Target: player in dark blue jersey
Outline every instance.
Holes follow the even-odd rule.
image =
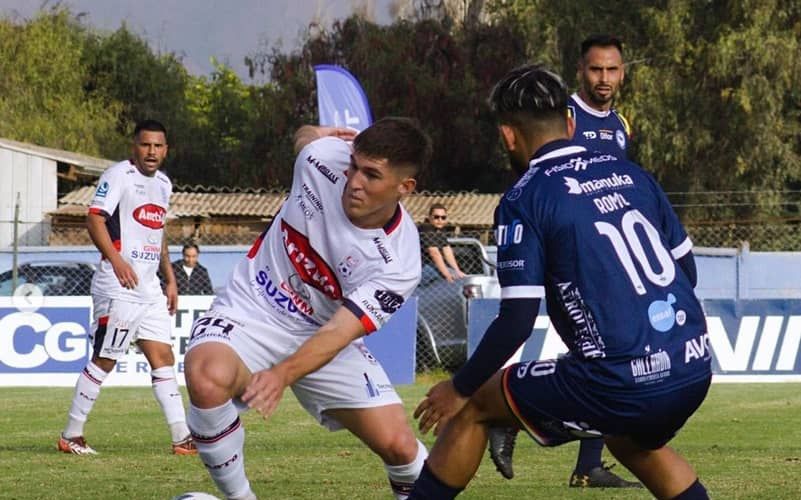
[[[631,133],[628,123],[612,106],[624,80],[623,45],[617,37],[601,34],[589,36],[582,42],[580,56],[577,66],[579,85],[578,91],[570,96],[568,103],[568,111],[575,123],[575,129],[571,143],[585,147],[589,151],[606,152],[618,158],[625,159]],[[602,462],[603,439],[583,439],[580,444],[577,461],[569,480],[569,487],[642,487],[639,483],[625,480],[610,471],[611,467]],[[517,431],[513,429],[492,429],[489,438],[489,447],[491,458],[502,475],[510,480],[513,476],[512,457]]]
[[[622,42],[617,38],[609,35],[593,35],[584,40],[581,45],[581,54],[578,63],[579,90],[569,97],[568,112],[577,124],[572,139],[574,143],[583,146],[589,151],[598,151],[610,153],[620,158],[627,158],[626,152],[631,134],[629,123],[613,106],[625,76]]]
[[[423,433],[433,428],[439,436],[409,499],[452,499],[467,485],[481,462],[490,423],[522,427],[541,445],[552,446],[578,439],[602,436],[613,455],[639,478],[656,498],[692,500],[709,498],[692,467],[666,444],[703,402],[711,380],[710,355],[703,311],[693,291],[696,275],[690,241],[660,187],[652,177],[635,164],[569,143],[574,121],[566,117],[567,93],[560,77],[538,65],[513,70],[494,87],[490,102],[499,119],[501,134],[513,162],[524,174],[502,199],[496,214],[498,262],[516,262],[498,269],[502,293],[501,309],[471,358],[452,379],[435,385],[414,412]],[[569,354],[557,360],[523,362],[497,371],[529,336],[543,295],[556,330],[569,349]]]

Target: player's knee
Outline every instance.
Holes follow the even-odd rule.
[[[187,388],[191,401],[195,404],[204,407],[222,404],[230,398],[230,387],[232,378],[230,367],[226,367],[220,359],[214,355],[213,349],[200,349],[206,346],[198,346],[198,348],[189,351],[185,359],[185,372]]]
[[[113,370],[116,364],[116,360],[108,358],[99,357],[97,356],[93,356],[92,361],[95,365],[104,371],[104,372],[109,373]]]
[[[418,441],[410,429],[404,431],[392,432],[389,436],[382,444],[380,454],[385,463],[392,465],[398,465],[407,464],[415,460],[418,453]]]

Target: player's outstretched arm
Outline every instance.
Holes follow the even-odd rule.
[[[272,414],[281,398],[285,388],[304,376],[317,370],[333,359],[337,354],[354,340],[364,335],[367,331],[354,314],[344,307],[340,307],[331,319],[325,324],[294,353],[270,369],[260,371],[255,373],[242,396],[242,400],[246,402],[250,408],[254,408],[266,418]]]
[[[296,155],[307,145],[317,139],[328,136],[338,137],[346,141],[352,141],[355,137],[358,131],[344,127],[331,127],[323,126],[303,125],[295,132],[294,139],[294,151]]]

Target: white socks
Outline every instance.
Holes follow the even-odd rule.
[[[68,413],[68,419],[67,424],[63,432],[64,438],[70,438],[82,436],[84,431],[84,425],[88,417],[99,394],[101,386],[108,374],[99,367],[90,361],[79,376],[76,384],[71,406]]]
[[[423,467],[424,462],[428,455],[427,449],[423,443],[417,440],[418,447],[417,451],[417,455],[414,461],[408,464],[395,466],[384,464],[385,468],[388,474],[391,488],[397,500],[405,500],[411,492],[413,486]]]
[[[161,407],[164,414],[171,433],[171,439],[173,443],[178,443],[186,439],[189,435],[189,430],[186,424],[186,417],[181,394],[179,390],[174,371],[173,366],[165,366],[151,371],[152,388],[156,399]]]
[[[221,406],[209,409],[200,409],[190,403],[188,415],[189,426],[201,459],[217,486],[227,497],[240,499],[255,498],[245,473],[244,464],[244,446],[245,432],[236,409],[230,400]]]

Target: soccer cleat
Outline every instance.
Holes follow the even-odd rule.
[[[611,472],[611,470],[616,464],[606,466],[603,461],[601,466],[595,467],[590,470],[588,474],[579,474],[574,471],[570,478],[569,486],[583,488],[587,487],[606,488],[643,488],[641,483],[634,481],[628,481]]]
[[[180,442],[172,444],[172,450],[173,454],[178,455],[197,455],[198,451],[193,440],[191,436],[189,436]]]
[[[511,479],[514,477],[513,464],[513,453],[516,441],[518,430],[513,428],[489,428],[489,449],[491,458],[497,469],[505,479]]]
[[[65,453],[80,455],[94,455],[98,453],[87,444],[83,436],[79,436],[71,438],[67,438],[61,435],[57,445],[58,450]]]

